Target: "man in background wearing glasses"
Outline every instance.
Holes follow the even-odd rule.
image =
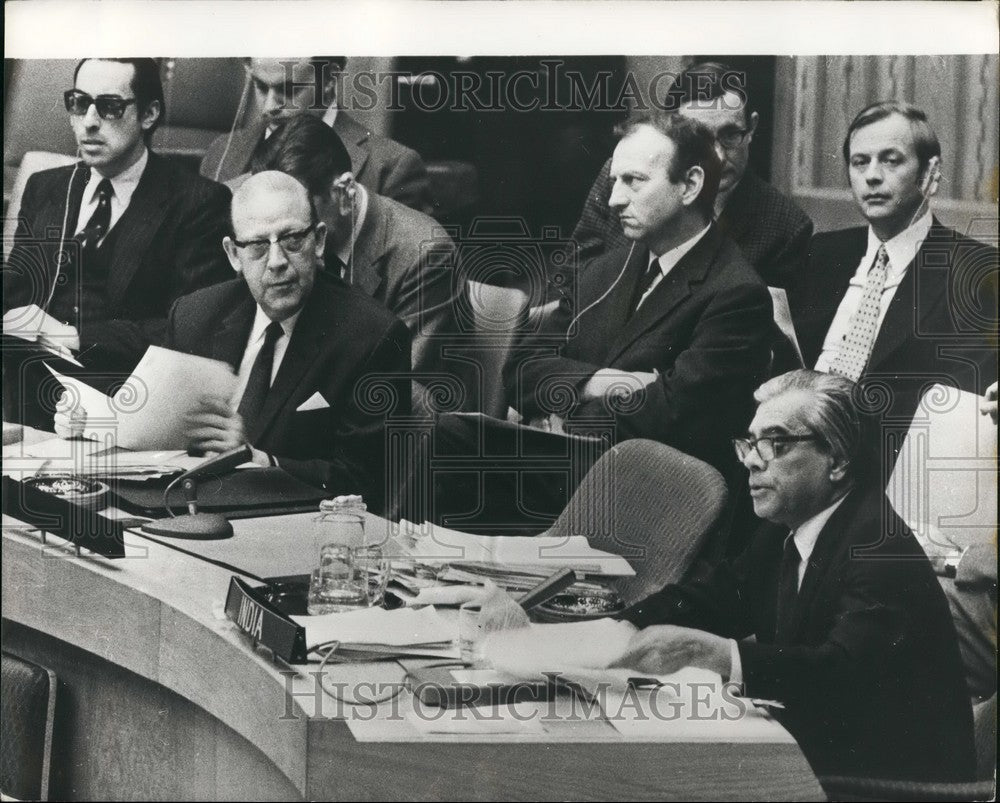
[[[713,131],[723,166],[714,212],[720,229],[739,246],[744,256],[770,287],[790,287],[806,261],[812,229],[812,222],[792,201],[747,169],[750,147],[759,119],[744,73],[721,63],[703,62],[690,66],[676,77],[665,98],[655,99],[668,109],[698,120]],[[579,249],[577,264],[582,265],[607,251],[629,243],[619,222],[607,205],[612,189],[609,158],[589,192],[580,219],[571,237]]]
[[[965,687],[958,645],[948,606],[925,553],[862,468],[862,419],[853,402],[854,384],[843,377],[799,369],[767,381],[754,395],[759,405],[746,437],[733,442],[746,469],[756,514],[767,521],[739,558],[724,562],[699,579],[663,589],[627,610],[623,617],[644,629],[637,632],[620,664],[650,674],[669,674],[687,665],[707,668],[742,686],[745,696],[775,701],[783,706],[773,712],[795,737],[817,774],[943,781],[971,780],[974,769],[971,706]]]
[[[150,139],[166,113],[159,67],[154,59],[86,59],[77,64],[73,89],[65,91],[64,100],[78,148],[78,164],[39,172],[28,179],[21,204],[14,248],[3,270],[4,311],[35,304],[63,326],[55,348],[73,353],[90,373],[105,379],[129,374],[149,345],[161,341],[168,309],[177,297],[228,278],[228,269],[219,245],[226,232],[230,192],[224,187],[196,176],[150,151]],[[40,396],[47,396],[31,378],[38,366],[26,360],[24,373],[9,362],[4,373],[21,378],[20,392],[5,414],[38,419],[26,421],[49,428],[52,416]]]

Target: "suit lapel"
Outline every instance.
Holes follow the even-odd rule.
[[[73,238],[82,203],[84,190],[91,174],[88,168],[82,167],[73,174],[72,168],[67,168],[65,187],[61,182],[58,190],[47,197],[36,221],[29,221],[34,228],[31,233],[33,237],[40,238],[47,237],[49,232],[57,231],[61,240],[69,240]],[[54,269],[57,260],[47,260],[47,265]],[[52,270],[50,270],[48,281],[52,280]],[[68,187],[69,192],[68,203],[66,197]],[[72,186],[69,185],[72,178]]]
[[[647,331],[655,326],[692,294],[691,285],[703,282],[719,245],[719,233],[714,224],[700,241],[665,276],[637,310],[627,318],[625,325],[618,329],[619,335],[613,339],[607,362],[612,362]],[[648,252],[644,264],[648,265]]]
[[[345,146],[351,159],[353,173],[356,177],[360,175],[364,168],[368,158],[370,150],[368,143],[370,132],[358,123],[340,108],[337,113],[333,127]]]
[[[932,261],[927,259],[927,250],[941,252],[943,243],[954,249],[955,236],[934,220],[932,227],[911,262],[889,305],[872,349],[868,370],[877,371],[880,365],[898,349],[906,344],[921,331],[934,331],[933,327],[921,325],[946,301],[948,293],[947,271],[935,270],[921,270],[922,265],[937,267],[937,257]],[[952,253],[949,249],[948,265],[953,264]]]
[[[332,322],[332,313],[324,308],[318,300],[320,293],[314,292],[298,320],[276,376],[268,393],[254,431],[247,433],[249,441],[253,443],[263,438],[279,413],[283,409],[309,369],[316,364],[316,358],[329,326]]]
[[[797,639],[815,599],[829,572],[831,562],[843,547],[843,543],[849,532],[849,526],[855,515],[856,509],[862,498],[862,493],[854,491],[849,493],[821,530],[807,564],[794,609],[788,621],[786,641],[793,642]]]
[[[253,299],[244,284],[233,309],[221,322],[213,337],[209,357],[229,363],[238,373],[249,335],[256,309]]]
[[[364,222],[354,246],[352,259],[351,284],[369,296],[373,298],[385,279],[380,270],[382,260],[388,235],[386,215],[381,200],[375,193],[368,191],[368,204]]]
[[[219,176],[218,180],[225,181],[236,177],[248,171],[251,158],[258,144],[262,140],[267,123],[260,117],[250,125],[237,129],[234,133],[224,160],[221,160],[216,173],[208,177],[215,180],[215,175]]]
[[[570,354],[606,354],[609,346],[608,332],[621,332],[622,324],[629,317],[631,301],[636,285],[648,267],[649,251],[637,243],[630,251],[613,251],[607,260],[595,261],[582,277],[580,309],[584,309],[602,296],[613,285],[607,297],[582,314],[576,327],[575,337],[570,340]],[[616,257],[619,253],[625,264],[621,264]],[[601,271],[595,270],[600,267],[607,268]]]
[[[118,240],[113,251],[107,290],[109,306],[113,309],[119,309],[126,290],[133,278],[157,230],[163,221],[171,196],[170,175],[163,168],[161,158],[150,152],[147,165],[126,210],[115,226],[119,229]]]

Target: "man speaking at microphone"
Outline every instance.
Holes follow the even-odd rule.
[[[406,416],[411,408],[407,374],[410,368],[410,339],[406,326],[373,300],[336,279],[320,274],[317,267],[323,258],[326,230],[302,185],[286,174],[270,171],[251,176],[235,193],[232,208],[233,235],[222,240],[226,255],[240,277],[179,299],[169,314],[165,344],[168,348],[229,363],[239,375],[234,398],[220,397],[207,387],[198,407],[186,415],[187,447],[217,453],[250,444],[253,462],[261,466],[278,465],[299,478],[333,493],[363,493],[375,509],[382,509],[385,410],[376,401],[380,397],[394,396],[394,413]],[[68,436],[78,429],[83,416],[76,411],[56,415],[57,433]]]

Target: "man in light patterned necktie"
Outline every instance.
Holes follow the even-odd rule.
[[[881,102],[863,109],[849,126],[842,151],[854,200],[869,226],[824,233],[813,238],[808,268],[788,298],[805,365],[858,380],[865,407],[880,418],[887,439],[891,430],[905,432],[918,407],[920,396],[936,382],[980,394],[996,379],[997,285],[997,249],[943,226],[930,212],[930,201],[942,177],[941,146],[923,111],[907,103]],[[886,442],[889,468],[902,437]]]
[[[907,103],[877,103],[860,112],[849,128],[843,147],[852,193],[869,226],[824,233],[813,238],[809,266],[789,301],[805,364],[858,381],[856,397],[878,431],[870,457],[877,462],[875,479],[884,488],[915,414],[919,417],[920,397],[938,382],[985,396],[984,409],[989,412],[997,375],[997,249],[944,227],[929,211],[929,201],[941,179],[941,147],[923,112]],[[996,691],[996,553],[993,542],[968,548],[950,574],[944,562],[937,566],[959,636],[971,696],[988,697]],[[908,478],[906,472],[897,475],[920,490],[927,478]],[[970,431],[983,423],[969,420]]]

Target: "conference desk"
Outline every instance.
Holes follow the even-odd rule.
[[[379,706],[337,706],[305,676],[273,662],[222,616],[222,605],[232,571],[126,531],[126,558],[114,560],[80,554],[50,535],[46,544],[23,524],[5,518],[3,529],[3,648],[52,668],[60,678],[52,793],[54,799],[450,799],[473,800],[540,799],[823,799],[822,790],[794,741],[738,742],[722,737],[697,742],[668,736],[627,739],[599,716],[547,723],[543,733],[450,735],[422,733],[401,712],[414,705],[408,691]],[[277,564],[295,552],[275,519],[235,521],[237,537],[216,547],[220,554],[271,544]],[[362,678],[387,685],[402,682],[406,670],[395,662],[329,667],[334,679],[349,683]]]

